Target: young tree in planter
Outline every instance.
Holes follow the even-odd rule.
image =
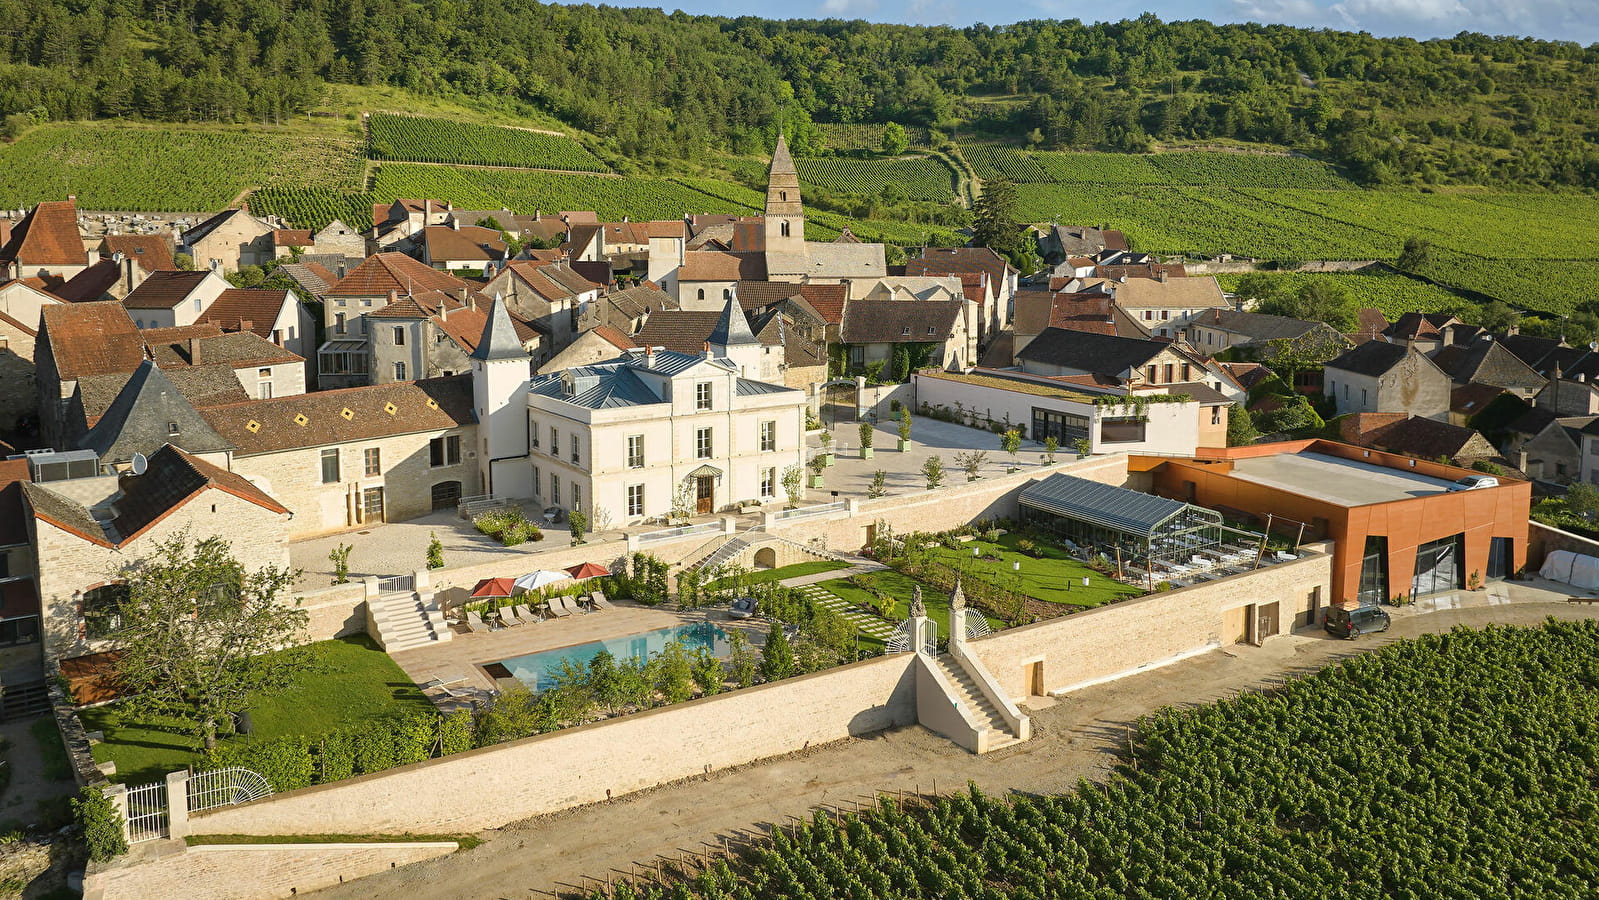
[[[427,550],[426,562],[428,570],[444,568],[443,547],[442,542],[437,538],[436,533],[430,531],[430,541]]]
[[[1086,438],[1081,438],[1074,441],[1074,448],[1079,458],[1086,458],[1091,455],[1092,445],[1090,440]]]
[[[802,495],[804,473],[802,468],[797,464],[790,464],[782,471],[781,482],[787,496],[790,508],[796,506]]]
[[[810,487],[820,489],[823,485],[823,474],[827,464],[827,460],[824,455],[819,455],[812,458],[808,464],[811,471],[811,480]]]
[[[763,650],[759,671],[764,680],[769,682],[788,677],[795,673],[795,661],[791,644],[786,635],[782,623],[775,622],[771,625]]]
[[[1010,467],[1013,472],[1016,467],[1016,458],[1021,446],[1022,440],[1019,430],[1011,429],[1003,433],[1001,437],[1001,448],[1010,455],[1012,461]]]
[[[859,434],[862,458],[868,459],[873,457],[874,428],[871,423],[863,421],[859,425],[858,430]]]
[[[935,490],[941,486],[945,474],[941,458],[937,455],[926,460],[921,470],[926,482],[926,490]]]
[[[115,636],[121,651],[115,664],[118,677],[129,688],[128,708],[161,713],[186,721],[207,750],[215,749],[218,726],[243,709],[251,693],[284,684],[310,665],[307,655],[291,648],[302,640],[309,615],[285,595],[299,573],[271,565],[249,572],[235,559],[227,542],[213,536],[193,543],[183,532],[155,546],[150,557],[126,566],[121,573],[129,591],[120,611],[122,626]]]
[[[972,450],[957,454],[955,458],[956,462],[966,473],[968,482],[978,480],[980,469],[986,461],[988,455],[987,451]]]
[[[898,426],[899,444],[898,448],[900,452],[906,452],[911,437],[912,429],[912,417],[908,406],[902,406],[899,411],[899,422]]]
[[[588,515],[578,508],[574,508],[569,514],[568,518],[573,547],[584,543],[588,525]]]
[[[887,492],[886,487],[886,472],[883,470],[876,470],[868,489],[868,497],[873,499],[885,496]]]
[[[1055,464],[1055,456],[1059,449],[1059,443],[1057,438],[1052,435],[1048,435],[1043,442],[1046,466]]]
[[[348,576],[349,572],[348,561],[353,546],[341,543],[329,552],[329,559],[333,568],[333,585],[339,585],[348,583]]]

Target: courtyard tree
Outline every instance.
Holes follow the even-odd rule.
[[[957,465],[965,471],[968,482],[978,480],[980,470],[987,460],[988,451],[971,450],[956,454],[955,459]]]
[[[874,428],[870,422],[863,421],[859,425],[858,430],[862,455],[862,459],[873,458]]]
[[[1340,336],[1317,330],[1306,332],[1295,337],[1269,341],[1259,359],[1279,376],[1285,384],[1292,388],[1299,373],[1320,369],[1329,361],[1338,356],[1349,346]]]
[[[272,564],[250,572],[234,557],[228,542],[212,536],[193,543],[185,532],[156,545],[148,558],[126,565],[119,575],[127,586],[117,638],[116,675],[127,688],[129,709],[170,716],[185,721],[207,750],[215,749],[219,726],[247,707],[250,694],[286,684],[309,665],[307,655],[292,648],[303,640],[308,614],[286,595],[299,573]]]
[[[800,499],[802,494],[804,473],[802,468],[797,464],[790,464],[782,471],[781,482],[787,496],[790,508],[796,506]]]
[[[584,544],[588,526],[588,516],[582,509],[574,507],[569,514],[568,519],[573,546]]]
[[[1240,446],[1254,443],[1260,436],[1255,426],[1252,413],[1242,404],[1235,403],[1229,408],[1227,430],[1227,440],[1228,446]]]
[[[770,628],[763,648],[759,671],[763,679],[769,682],[788,677],[795,673],[795,660],[790,642],[781,623],[775,621]]]
[[[874,472],[873,477],[868,488],[868,497],[874,499],[885,496],[887,492],[886,485],[886,471],[879,469]]]
[[[945,473],[941,457],[937,456],[932,456],[925,461],[921,471],[924,476],[927,490],[935,490],[942,485]]]
[[[741,688],[746,688],[754,684],[758,668],[755,653],[747,637],[741,629],[733,628],[728,631],[729,656],[726,668],[733,681]]]
[[[908,406],[902,406],[899,411],[898,433],[899,437],[899,444],[898,448],[900,452],[905,452],[908,448],[912,432],[912,416]]]
[[[1074,441],[1074,450],[1080,458],[1086,458],[1091,455],[1092,449],[1092,442],[1087,438],[1081,438]]]
[[[444,568],[443,546],[441,541],[437,538],[436,533],[430,531],[430,540],[427,548],[426,563],[428,570]]]
[[[812,458],[808,464],[811,471],[811,480],[810,487],[820,489],[823,485],[823,478],[825,469],[827,466],[827,458],[821,454]]]
[[[338,585],[348,583],[348,577],[349,571],[348,562],[353,546],[340,543],[328,553],[328,557],[332,566],[333,584]]]
[[[1019,431],[1015,428],[1005,431],[1001,437],[1001,448],[1011,456],[1011,470],[1016,469],[1017,455],[1022,445],[1022,439]]]
[[[1043,443],[1046,466],[1055,464],[1055,456],[1059,449],[1059,440],[1053,435],[1048,435]]]

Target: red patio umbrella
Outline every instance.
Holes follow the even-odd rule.
[[[610,575],[612,573],[607,568],[591,562],[584,563],[570,567],[564,570],[575,580],[579,580]]]
[[[472,599],[499,598],[508,598],[514,595],[514,579],[500,577],[498,578],[486,578],[477,583],[471,594]]]

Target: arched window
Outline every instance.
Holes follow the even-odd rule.
[[[786,221],[780,222],[780,232],[781,236],[786,237],[790,236],[790,224]]]
[[[780,191],[780,201],[786,201],[787,197],[786,195],[786,191]]]
[[[732,294],[730,289],[723,289],[722,294],[722,299],[725,301],[731,299]]]
[[[81,600],[86,636],[91,639],[107,638],[121,627],[121,607],[129,596],[127,584],[113,583],[94,588],[84,593]]]
[[[697,294],[697,299],[701,300],[705,300],[705,293],[704,289],[698,289]]]

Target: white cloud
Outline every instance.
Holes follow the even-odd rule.
[[[1351,30],[1363,30],[1379,35],[1407,35],[1424,38],[1452,35],[1461,31],[1478,31],[1493,34],[1522,34],[1554,40],[1570,40],[1586,43],[1599,40],[1599,33],[1592,16],[1593,0],[1221,0],[1216,7],[1224,20],[1252,20],[1308,27],[1320,26]]]
[[[820,7],[821,13],[828,17],[849,18],[860,18],[865,17],[876,10],[878,5],[876,0],[823,0]]]

